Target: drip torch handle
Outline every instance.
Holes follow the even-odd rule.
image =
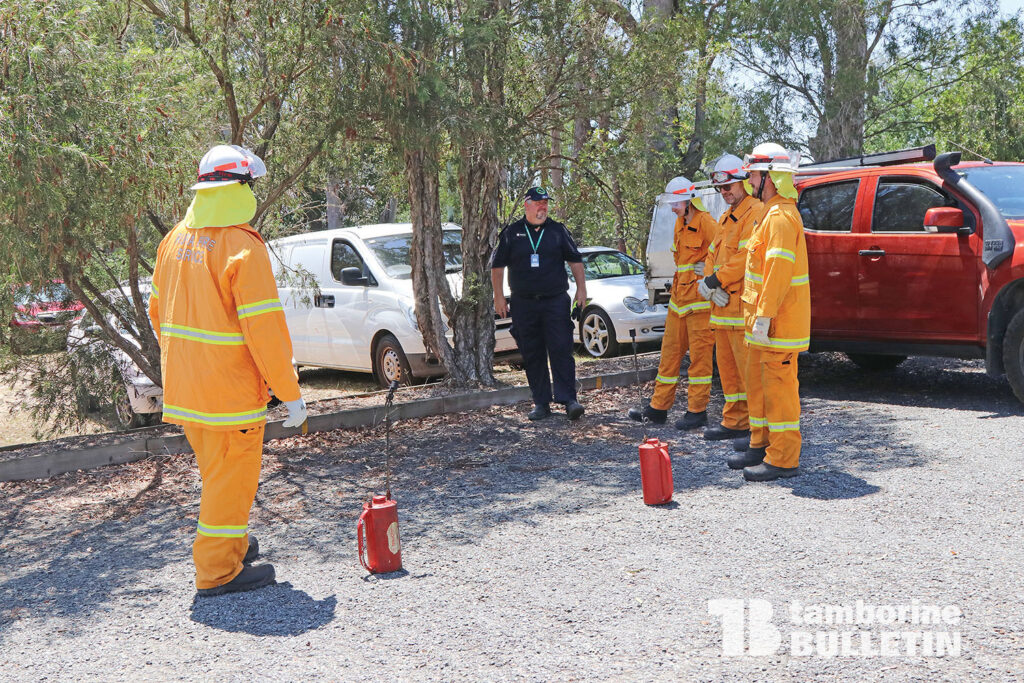
[[[359,517],[357,525],[357,546],[359,562],[367,571],[371,571],[365,560],[364,552],[365,548],[364,533],[364,518],[368,511],[364,511]]]

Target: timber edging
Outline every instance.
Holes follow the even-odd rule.
[[[0,481],[17,481],[46,478],[73,471],[127,463],[158,455],[172,455],[190,452],[190,447],[184,435],[151,436],[139,435],[121,442],[81,449],[65,450],[0,461]],[[441,397],[419,399],[392,405],[392,420],[410,419],[476,410],[528,401],[531,397],[528,386],[513,386],[490,391],[480,391]],[[384,409],[382,405],[314,415],[308,418],[308,433],[344,428],[371,427],[383,421]],[[625,386],[636,383],[636,370],[581,378],[577,380],[584,391]],[[282,428],[282,420],[266,424],[265,441],[299,435],[298,428]],[[640,382],[654,380],[658,368],[646,368],[639,371]]]

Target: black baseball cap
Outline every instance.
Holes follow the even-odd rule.
[[[534,201],[545,201],[550,198],[545,188],[536,186],[529,189],[526,194],[526,199]]]

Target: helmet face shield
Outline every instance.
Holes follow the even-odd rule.
[[[738,169],[731,171],[714,171],[711,175],[712,184],[716,186],[727,185],[744,180],[749,177],[749,174]]]

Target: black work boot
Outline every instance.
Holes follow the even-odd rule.
[[[551,416],[551,412],[548,404],[537,404],[534,408],[528,415],[528,419],[532,421],[542,420]]]
[[[648,405],[641,410],[637,408],[630,408],[627,414],[629,418],[638,422],[647,422],[655,424],[666,424],[668,411],[664,410],[655,409]]]
[[[584,407],[576,401],[572,401],[565,404],[567,417],[570,421],[574,421],[582,417],[585,411]]]
[[[276,583],[274,566],[268,564],[254,566],[248,565],[243,567],[242,571],[228,583],[211,588],[197,590],[198,597],[209,597],[229,593],[249,591],[264,587]]]
[[[743,469],[744,479],[748,481],[770,481],[780,478],[788,478],[797,476],[799,473],[799,467],[787,468],[781,468],[762,462],[761,464],[751,467],[747,467]]]
[[[247,551],[243,559],[243,564],[250,564],[258,558],[259,554],[259,544],[257,539],[254,535],[250,534],[248,536],[248,544]]]
[[[728,428],[718,424],[717,426],[706,429],[703,433],[703,437],[707,440],[715,441],[731,439],[737,439],[743,437],[749,437],[749,430],[737,430]]]
[[[762,463],[766,455],[766,447],[748,448],[744,453],[735,453],[729,456],[727,460],[727,464],[730,469],[742,469],[748,467],[753,467]]]
[[[741,437],[733,440],[733,449],[736,451],[741,453],[746,451],[750,446],[750,441],[749,437]]]
[[[690,430],[697,429],[706,425],[707,421],[706,411],[696,412],[686,411],[685,416],[676,422],[675,427],[680,430]]]

